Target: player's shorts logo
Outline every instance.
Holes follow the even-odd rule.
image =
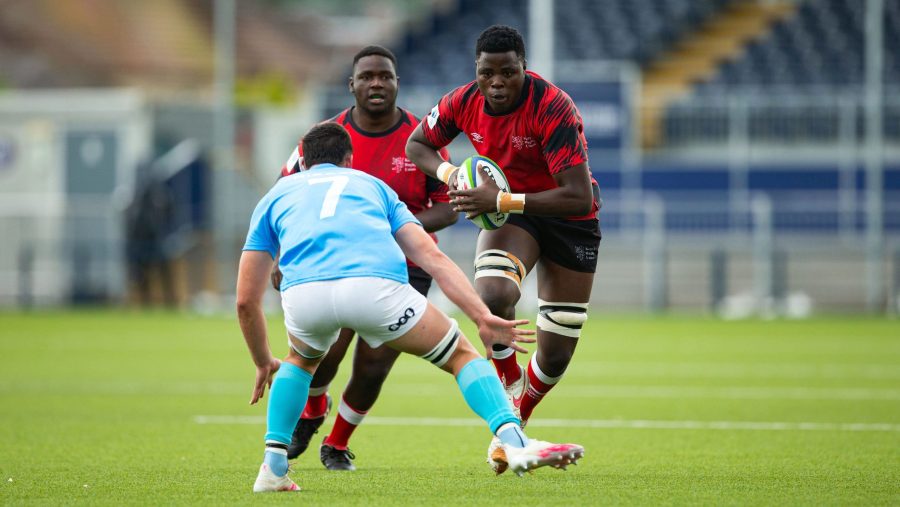
[[[412,307],[408,307],[403,314],[396,323],[390,325],[388,328],[390,332],[396,331],[399,329],[409,321],[409,319],[415,315],[415,311]]]
[[[591,262],[595,261],[597,257],[598,249],[596,246],[588,245],[575,245],[574,251],[576,256],[579,261],[584,262]]]

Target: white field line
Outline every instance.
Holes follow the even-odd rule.
[[[853,363],[838,364],[834,363],[819,364],[801,363],[760,363],[696,362],[639,362],[579,361],[575,358],[568,373],[582,377],[651,376],[685,378],[759,378],[770,379],[774,378],[795,379],[809,378],[824,379],[900,379],[900,368],[897,364]]]
[[[626,385],[611,386],[597,385],[564,385],[553,391],[553,397],[570,398],[642,398],[665,399],[755,399],[770,400],[781,399],[804,400],[900,400],[900,389],[878,388],[823,388],[801,387],[736,387],[648,386]],[[421,396],[436,395],[445,392],[444,385],[428,384],[415,386],[403,385],[389,388],[384,391],[390,395]]]
[[[567,386],[555,394],[562,397],[635,398],[714,398],[737,399],[791,399],[814,400],[900,400],[900,389],[866,388],[839,388],[781,387],[703,387],[681,386],[635,386]]]
[[[736,430],[759,431],[831,431],[854,432],[900,432],[900,424],[880,423],[829,423],[807,422],[757,422],[751,421],[633,420],[536,419],[529,422],[528,427],[599,428],[614,429],[660,429],[683,430]],[[384,417],[370,416],[365,419],[364,424],[382,426],[400,426],[479,427],[484,425],[483,421],[472,418],[446,418]],[[257,416],[197,415],[192,418],[195,423],[203,425],[265,425],[265,416]]]
[[[557,398],[632,399],[682,399],[817,400],[895,401],[900,400],[900,389],[893,388],[841,387],[772,387],[637,385],[605,385],[601,382],[591,385],[572,385],[565,382],[552,393]],[[250,382],[85,382],[42,382],[38,380],[30,383],[0,381],[0,394],[15,393],[102,395],[175,395],[182,396],[215,395],[231,396],[238,394],[243,395],[250,390]],[[402,384],[386,387],[384,392],[390,396],[438,396],[456,391],[454,384],[437,374],[421,379],[414,385]]]

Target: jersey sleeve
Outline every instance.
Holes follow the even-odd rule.
[[[541,105],[537,116],[542,142],[542,152],[547,163],[550,174],[556,174],[570,167],[587,162],[587,148],[585,139],[583,135],[583,121],[572,100],[561,91]]]
[[[422,123],[422,131],[429,142],[436,147],[443,147],[449,144],[461,131],[457,124],[457,119],[454,113],[459,110],[460,94],[458,88],[444,96],[428,115],[423,118]]]
[[[268,194],[258,203],[251,217],[249,229],[243,249],[245,251],[265,251],[269,253],[273,259],[277,257],[278,253],[279,245],[276,232],[273,230],[269,220],[269,199]]]

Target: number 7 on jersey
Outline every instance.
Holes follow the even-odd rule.
[[[349,181],[349,177],[345,176],[331,176],[327,177],[309,178],[309,185],[324,183],[331,183],[327,191],[323,202],[319,217],[321,219],[327,218],[334,215],[338,201],[343,190]]]

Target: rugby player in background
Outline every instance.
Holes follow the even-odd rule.
[[[492,360],[524,424],[538,403],[560,381],[573,356],[587,312],[596,266],[600,235],[597,213],[600,204],[598,187],[591,175],[581,116],[569,95],[534,72],[526,70],[524,38],[512,27],[494,25],[481,32],[475,47],[475,80],[446,94],[411,135],[405,152],[420,169],[450,185],[451,204],[469,217],[493,211],[511,213],[506,225],[498,229],[481,231],[477,242],[475,288],[494,315],[512,320],[524,277],[537,266],[539,307],[537,348],[525,369],[518,365],[513,349],[500,344],[494,347]],[[472,190],[454,190],[457,167],[442,159],[437,152],[462,132],[478,153],[495,161],[505,173],[512,192],[502,192],[490,179]],[[489,450],[489,461],[498,444],[495,440]]]
[[[350,134],[354,149],[352,167],[370,174],[387,183],[399,196],[436,242],[435,232],[455,223],[458,217],[449,203],[446,186],[441,182],[422,173],[404,154],[407,138],[419,121],[413,114],[397,107],[398,81],[395,57],[391,51],[373,44],[360,50],[353,59],[353,73],[349,80],[349,88],[355,99],[355,104],[329,120],[343,125]],[[389,347],[370,348],[364,340],[357,340],[351,376],[342,396],[333,428],[320,447],[320,460],[328,470],[354,470],[353,455],[349,448],[349,441],[354,431],[374,404],[383,384],[399,353]],[[319,366],[311,383],[309,400],[293,434],[287,455],[293,460],[306,450],[312,437],[323,423],[330,409],[331,400],[328,389],[355,334],[354,330],[344,329]],[[411,261],[407,261],[409,282],[421,295],[427,295],[432,282],[432,277]],[[297,146],[282,170],[282,177],[297,172],[303,167],[302,146]],[[277,290],[280,285],[280,272],[273,272],[273,284]],[[447,150],[440,152],[444,160],[449,160]],[[356,304],[366,304],[362,297]]]

